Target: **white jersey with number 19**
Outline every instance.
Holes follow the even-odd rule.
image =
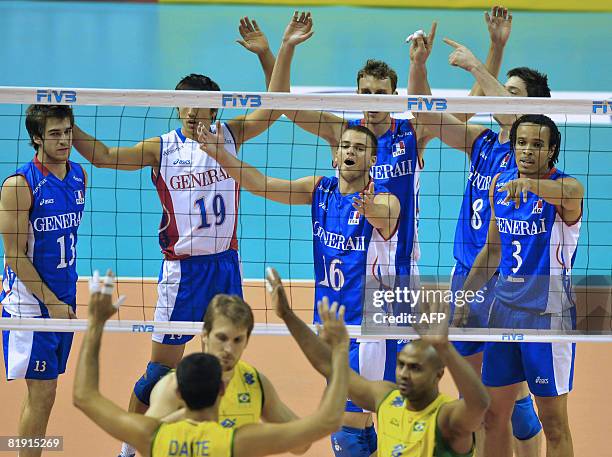
[[[167,260],[178,260],[197,255],[210,255],[238,248],[236,233],[239,193],[239,186],[215,160],[199,149],[199,143],[184,136],[179,128],[161,136],[160,155],[160,168],[152,171],[152,179],[157,189],[163,210],[159,231],[159,240],[162,252]],[[222,124],[226,150],[235,156],[237,152],[233,135],[226,124]],[[211,132],[216,133],[216,125],[211,125]]]

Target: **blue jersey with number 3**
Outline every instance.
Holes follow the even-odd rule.
[[[556,206],[547,202],[542,198],[532,193],[528,193],[526,204],[522,199],[519,208],[515,208],[514,201],[504,202],[507,192],[498,189],[506,183],[518,178],[518,170],[501,173],[497,181],[493,200],[497,227],[500,235],[501,248],[500,276],[496,285],[495,298],[510,306],[540,313],[559,313],[574,306],[571,290],[571,270],[575,257],[581,222],[581,218],[570,225],[563,221]],[[554,168],[543,179],[557,180],[571,177]]]
[[[60,300],[71,305],[76,306],[76,284],[78,277],[76,269],[76,256],[77,234],[85,204],[85,174],[83,168],[75,162],[68,161],[68,171],[64,179],[59,179],[53,174],[36,158],[17,170],[16,174],[25,177],[32,194],[32,204],[29,216],[27,255],[43,281]],[[30,292],[9,266],[5,264],[3,279],[3,288],[0,298],[5,311],[15,316],[48,316],[46,308],[41,301]]]
[[[460,270],[468,272],[486,241],[490,217],[489,189],[493,178],[497,173],[516,169],[516,163],[510,147],[510,142],[499,143],[499,134],[487,129],[475,140],[470,154],[471,164],[455,234],[454,247],[454,256],[457,263],[464,268]]]

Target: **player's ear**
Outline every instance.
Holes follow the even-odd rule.
[[[34,135],[32,138],[32,142],[38,146],[40,146],[39,147],[43,145],[43,141],[41,137],[39,136]]]

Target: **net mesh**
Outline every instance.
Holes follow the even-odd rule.
[[[585,187],[584,209],[577,254],[572,272],[576,306],[577,331],[567,332],[518,329],[463,328],[451,330],[452,339],[489,340],[612,340],[612,300],[610,291],[612,247],[608,235],[612,227],[611,208],[608,184],[611,175],[610,144],[612,106],[604,100],[461,97],[434,98],[336,94],[284,94],[176,91],[121,91],[94,89],[0,88],[0,143],[4,152],[0,172],[5,177],[32,159],[33,152],[25,126],[25,109],[29,103],[72,103],[77,125],[109,146],[129,146],[180,127],[175,106],[206,106],[219,108],[218,119],[224,122],[254,110],[235,108],[260,104],[262,108],[330,111],[343,119],[358,119],[366,112],[389,111],[398,119],[412,117],[407,108],[413,111],[478,112],[472,121],[496,129],[496,123],[488,113],[547,113],[557,122],[562,138],[558,167],[577,178]],[[153,323],[161,261],[158,232],[162,211],[158,191],[152,182],[150,166],[134,172],[95,168],[74,150],[70,159],[82,164],[89,176],[86,204],[78,235],[78,314],[83,317],[87,300],[86,278],[95,270],[113,269],[119,277],[117,293],[127,295],[127,301],[107,329],[116,331],[194,334],[201,332],[201,322]],[[254,310],[257,324],[255,333],[286,334],[286,329],[276,319],[264,287],[265,266],[275,266],[288,285],[292,304],[305,320],[312,320],[315,283],[312,252],[313,230],[310,205],[284,205],[241,191],[236,230],[239,246],[245,297]],[[420,174],[418,240],[420,248],[419,268],[423,287],[447,288],[454,263],[453,253],[456,223],[470,169],[470,158],[435,139],[427,145],[424,168]],[[266,174],[286,180],[308,176],[334,176],[329,143],[304,131],[283,116],[270,129],[243,144],[238,157]],[[85,320],[67,321],[4,317],[0,321],[0,329],[85,330]],[[392,330],[397,338],[412,335],[410,327]],[[219,207],[210,209],[209,217],[220,217]],[[361,335],[362,328],[351,325],[351,335]],[[2,282],[5,294],[12,290],[8,280]]]

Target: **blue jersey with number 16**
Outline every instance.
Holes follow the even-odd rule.
[[[53,174],[36,158],[16,171],[16,175],[24,176],[32,195],[32,204],[29,215],[27,255],[43,281],[60,300],[76,307],[76,284],[78,277],[76,269],[76,257],[77,231],[81,221],[85,203],[85,174],[83,168],[77,163],[69,161],[67,165],[68,170],[63,180]],[[3,286],[0,299],[5,311],[14,316],[29,317],[43,316],[48,318],[48,312],[41,300],[33,295],[19,279],[9,266],[5,264],[3,278]]]

